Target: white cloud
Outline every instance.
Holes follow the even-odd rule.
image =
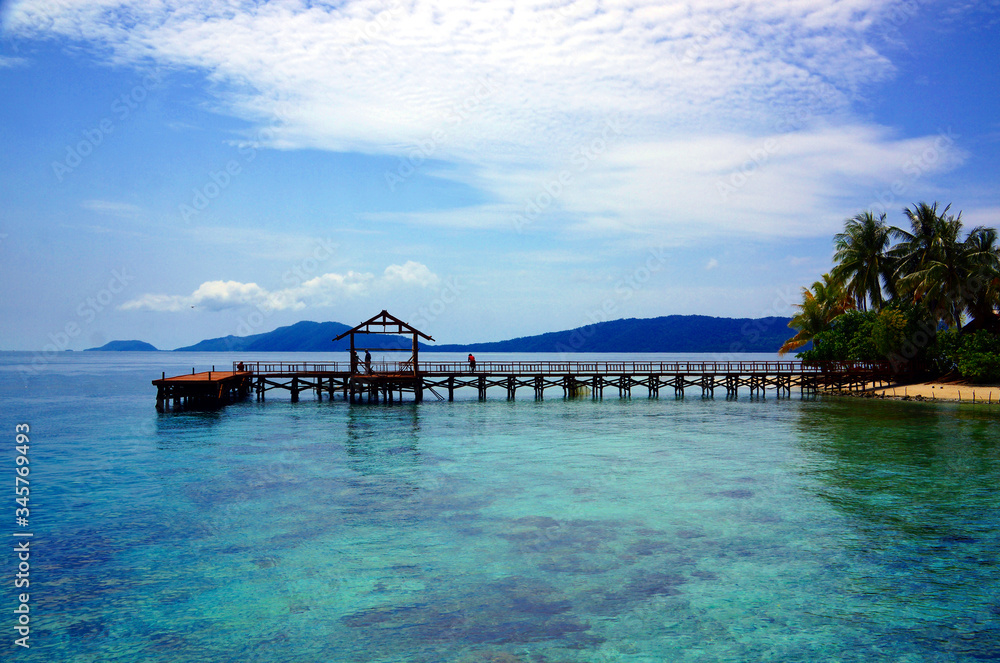
[[[20,67],[27,64],[28,60],[24,58],[0,55],[0,69]]]
[[[107,0],[64,2],[21,2],[7,9],[6,31],[23,37],[61,36],[94,44],[118,62],[191,67],[203,71],[217,89],[219,110],[255,123],[246,136],[283,149],[308,148],[396,155],[402,161],[448,160],[463,165],[441,176],[458,179],[490,194],[491,204],[454,211],[382,216],[414,223],[476,227],[513,227],[515,216],[546,193],[543,187],[565,169],[573,174],[573,182],[551,200],[531,230],[572,222],[576,231],[699,236],[715,233],[820,236],[893,184],[915,191],[930,176],[961,164],[964,156],[956,144],[910,177],[906,161],[934,147],[937,136],[906,138],[852,118],[852,105],[867,87],[894,75],[894,65],[872,45],[898,0],[706,0],[696,3],[667,0],[449,2],[357,0],[330,6],[300,2]],[[622,125],[609,135],[608,121]]]
[[[273,142],[285,146],[400,153],[427,140],[435,128],[447,134],[436,151],[440,156],[477,162],[485,154],[505,161],[545,155],[555,147],[571,145],[591,121],[622,111],[634,120],[637,132],[648,136],[679,128],[765,127],[774,121],[774,111],[793,108],[825,115],[847,107],[857,87],[891,74],[892,64],[865,42],[865,34],[892,1],[816,0],[777,4],[764,0],[712,0],[696,3],[637,0],[597,3],[592,0],[562,3],[498,1],[487,3],[361,0],[328,7],[292,2],[206,2],[107,0],[92,2],[21,2],[8,9],[7,31],[28,37],[60,35],[108,47],[118,62],[156,61],[201,69],[227,90],[221,102],[232,113],[268,124],[280,120]]]
[[[368,215],[368,219],[450,227],[508,229],[523,233],[558,230],[601,235],[629,233],[654,234],[656,243],[675,243],[709,235],[762,235],[788,237],[828,236],[860,208],[883,206],[894,212],[913,201],[933,175],[957,168],[968,156],[955,139],[947,134],[900,140],[887,128],[861,125],[850,125],[753,136],[732,133],[695,135],[672,140],[607,142],[588,157],[577,147],[551,159],[548,169],[531,171],[484,168],[470,176],[469,184],[492,192],[495,202],[456,210]],[[601,141],[602,132],[598,129],[593,140]]]
[[[402,265],[391,265],[386,268],[384,274],[384,278],[386,285],[391,286],[396,284],[403,285],[414,285],[420,287],[431,287],[437,285],[440,279],[434,274],[423,264],[412,261],[408,261]]]
[[[134,218],[138,216],[142,213],[142,208],[134,204],[115,201],[97,200],[88,200],[81,202],[81,207],[103,214],[125,218]]]
[[[292,287],[270,291],[254,283],[244,283],[236,281],[211,281],[203,283],[190,295],[146,294],[124,303],[120,308],[124,310],[144,310],[176,312],[192,308],[215,311],[243,307],[257,307],[267,311],[288,310],[299,310],[309,307],[331,306],[349,299],[366,296],[374,292],[388,292],[405,287],[427,288],[437,284],[440,279],[424,265],[411,260],[402,265],[390,265],[382,278],[375,278],[372,274],[350,271],[343,274],[327,273]]]
[[[706,264],[705,267],[706,270],[711,270],[717,268],[719,265],[719,261],[715,258],[710,258]]]
[[[300,287],[279,291],[282,299],[298,309],[304,301],[316,306],[330,306],[346,298],[362,296],[369,292],[374,282],[373,274],[350,271],[344,274],[327,273],[304,282]]]
[[[666,231],[687,235],[712,233],[761,234],[777,236],[819,236],[840,228],[846,211],[883,204],[892,211],[909,203],[933,175],[953,169],[964,161],[966,154],[950,137],[936,136],[899,140],[883,127],[845,126],[754,137],[730,134],[692,137],[680,140],[624,145],[612,149],[583,173],[576,174],[558,204],[598,232],[625,222],[636,229]]]

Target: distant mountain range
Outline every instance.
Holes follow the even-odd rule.
[[[156,347],[148,343],[137,340],[116,340],[99,347],[85,349],[87,351],[158,351]]]
[[[311,352],[347,351],[351,345],[347,338],[335,343],[331,339],[353,327],[337,322],[323,322],[303,321],[292,325],[279,328],[269,332],[242,337],[230,336],[205,340],[193,345],[176,349],[176,351],[229,351],[252,352]],[[365,340],[364,345],[371,348],[407,348],[412,346],[412,338],[390,335],[374,335]]]
[[[690,315],[674,315],[647,319],[630,318],[598,323],[575,329],[488,343],[456,344],[427,347],[432,350],[451,352],[582,352],[599,353],[622,352],[775,352],[794,333],[788,328],[789,318],[770,317],[758,319],[737,319]]]
[[[493,352],[552,353],[585,352],[601,353],[616,352],[775,352],[794,333],[788,328],[789,318],[771,317],[756,319],[742,318],[738,319],[691,315],[687,316],[674,315],[647,319],[630,318],[598,323],[574,329],[493,342],[463,344],[421,345],[421,350],[452,352]],[[347,338],[333,344],[332,338],[352,328],[342,323],[304,321],[264,333],[241,337],[229,336],[204,340],[196,344],[175,349],[176,351],[249,352],[327,352],[346,351],[350,346]],[[408,336],[372,335],[359,345],[375,348],[409,348],[412,341]],[[152,345],[139,341],[113,341],[104,346],[90,350],[118,351],[157,350]]]

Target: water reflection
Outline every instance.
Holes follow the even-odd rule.
[[[176,449],[190,443],[190,438],[195,437],[206,444],[214,444],[218,442],[213,434],[215,430],[227,417],[226,411],[222,409],[206,410],[191,409],[153,413],[155,425],[157,449]]]
[[[996,570],[1000,563],[1000,503],[995,490],[1000,481],[1000,422],[992,410],[905,403],[838,400],[798,409],[799,446],[809,452],[803,473],[804,487],[836,510],[846,530],[840,539],[851,562],[842,570],[849,585],[896,611],[900,628],[921,628],[921,643],[948,656],[992,657],[1000,653],[1000,630],[995,619],[1000,591]]]
[[[397,406],[349,407],[347,412],[345,448],[350,467],[361,475],[407,474],[421,465],[421,454],[419,449],[420,415],[418,405],[411,403],[404,403]]]
[[[1000,420],[983,413],[955,407],[902,403],[839,401],[800,409],[797,423],[801,446],[812,453],[812,462],[804,473],[814,481],[815,493],[852,519],[858,526],[881,530],[889,528],[897,535],[922,538],[962,535],[954,530],[977,527],[983,514],[995,510],[998,504],[994,489],[1000,476]]]

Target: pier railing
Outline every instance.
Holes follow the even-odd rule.
[[[526,375],[673,374],[695,375],[700,374],[822,374],[826,373],[883,374],[892,372],[888,362],[822,362],[778,361],[613,361],[582,362],[578,361],[487,361],[477,362],[474,370],[467,361],[419,362],[419,372],[424,375],[469,373],[507,375]],[[269,362],[233,362],[233,371],[243,370],[260,375],[293,375],[334,373],[350,374],[352,370],[351,362]],[[363,362],[355,367],[359,374],[387,375],[410,374],[414,372],[412,362],[373,361],[368,369]]]

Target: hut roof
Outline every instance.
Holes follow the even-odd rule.
[[[407,323],[390,314],[384,309],[380,313],[337,336],[333,341],[337,341],[351,334],[358,333],[393,334],[412,334],[434,342],[432,337],[418,330]],[[381,327],[381,329],[372,329],[372,327]]]

